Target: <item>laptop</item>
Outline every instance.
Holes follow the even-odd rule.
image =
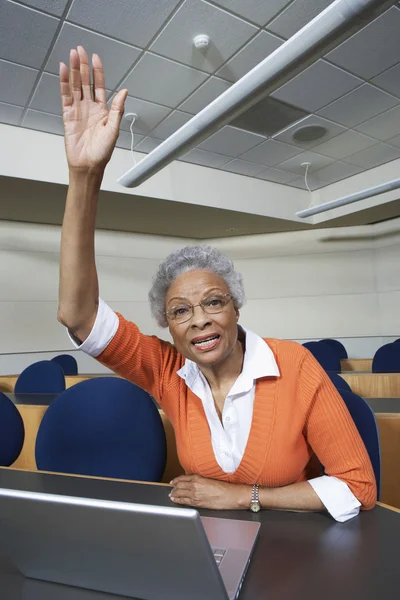
[[[258,522],[206,517],[200,517],[196,509],[137,504],[0,488],[0,550],[26,577],[143,600],[235,600],[238,596],[260,528]]]

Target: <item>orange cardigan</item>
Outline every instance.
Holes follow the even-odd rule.
[[[251,429],[243,458],[235,473],[227,474],[221,469],[214,456],[209,428],[201,400],[189,389],[177,372],[186,360],[171,344],[156,337],[143,335],[135,325],[119,315],[119,327],[112,341],[97,358],[104,365],[146,390],[155,398],[170,420],[175,431],[179,461],[186,472],[234,483],[258,484],[269,487],[278,487],[310,479],[321,474],[317,456],[325,468],[326,474],[343,480],[366,510],[374,507],[377,495],[375,478],[368,454],[345,404],[326,373],[306,348],[294,342],[271,339],[265,340],[273,352],[280,371],[280,377],[265,377],[257,380]]]

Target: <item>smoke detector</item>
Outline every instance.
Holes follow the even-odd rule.
[[[193,44],[196,49],[200,50],[204,50],[209,47],[210,41],[210,37],[205,34],[201,34],[196,36],[193,40]]]

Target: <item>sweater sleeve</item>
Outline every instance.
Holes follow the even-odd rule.
[[[299,384],[306,414],[305,429],[304,433],[309,444],[325,468],[325,474],[343,481],[361,504],[361,509],[370,509],[374,507],[377,499],[377,491],[375,477],[368,453],[343,400],[331,381],[328,375],[308,350],[304,349],[304,356],[301,366]]]

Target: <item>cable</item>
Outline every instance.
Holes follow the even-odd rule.
[[[307,189],[310,193],[312,192],[309,186],[308,181],[308,171],[311,164],[310,162],[306,162],[301,165],[305,167],[305,174],[304,178],[305,180],[305,184]]]
[[[133,127],[138,117],[139,116],[135,113],[128,113],[123,117],[126,119],[132,119],[130,124],[131,142],[131,146],[130,148],[133,160],[133,164],[135,167],[136,163],[136,160],[133,148],[134,148],[134,136]]]

